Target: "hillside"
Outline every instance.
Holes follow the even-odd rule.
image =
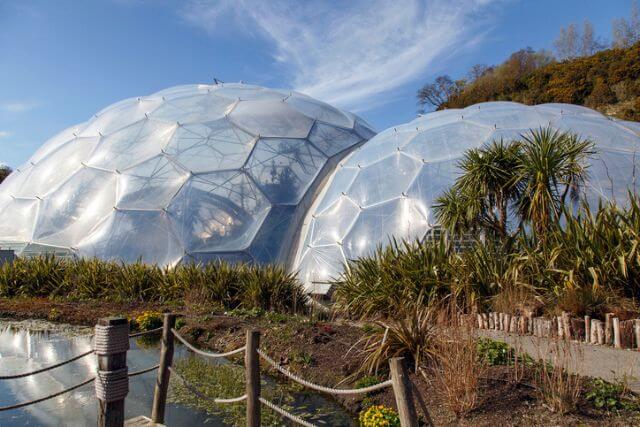
[[[616,48],[601,51],[593,55],[560,62],[554,62],[524,73],[513,73],[514,64],[518,59],[515,54],[504,63],[489,70],[450,96],[440,108],[460,108],[480,102],[502,100],[515,101],[527,104],[534,104],[554,102],[569,103],[588,106],[604,113],[628,120],[640,120],[640,42],[630,47],[622,49]]]

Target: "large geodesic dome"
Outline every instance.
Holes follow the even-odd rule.
[[[144,97],[125,100],[105,108],[86,122],[70,128],[53,137],[0,185],[0,246],[12,248],[23,254],[50,252],[127,261],[139,260],[167,265],[216,258],[268,262],[285,262],[302,217],[324,177],[349,150],[374,135],[373,130],[359,118],[301,94],[240,84],[178,86]]]
[[[391,238],[402,239],[423,238],[436,224],[431,209],[437,197],[452,185],[459,174],[457,164],[467,149],[478,147],[493,140],[513,140],[533,128],[548,127],[572,132],[595,142],[597,153],[592,157],[589,172],[590,176],[583,194],[592,206],[597,206],[599,199],[612,200],[624,205],[630,188],[634,192],[638,183],[640,136],[640,123],[613,120],[591,109],[568,104],[549,104],[529,106],[511,102],[489,102],[458,109],[440,111],[424,115],[406,124],[388,129],[361,146],[341,162],[305,219],[294,266],[310,292],[324,293],[329,290],[327,280],[340,274],[346,261],[371,253],[376,246],[388,244]]]

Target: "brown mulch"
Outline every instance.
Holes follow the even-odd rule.
[[[358,342],[365,334],[361,328],[350,323],[338,321],[312,321],[298,317],[269,320],[265,317],[247,318],[191,311],[187,308],[160,304],[95,302],[69,302],[44,299],[0,299],[0,316],[21,319],[45,319],[86,326],[94,325],[99,318],[117,315],[132,317],[146,310],[172,311],[186,315],[181,331],[188,339],[201,347],[224,351],[236,348],[244,343],[246,329],[257,329],[261,331],[261,347],[274,358],[310,381],[333,387],[353,388],[354,380],[342,382],[345,377],[359,377],[357,372],[363,358]],[[563,416],[552,412],[541,403],[534,388],[510,382],[507,367],[492,367],[483,381],[477,407],[462,420],[456,420],[438,391],[438,385],[431,379],[427,380],[421,375],[412,374],[411,378],[422,396],[436,425],[489,426],[527,426],[606,425],[611,426],[640,425],[640,419],[636,413],[608,413],[596,410],[586,402],[580,402],[578,413]],[[338,400],[350,413],[357,414],[364,404],[383,404],[395,407],[392,390],[388,388],[382,392],[363,397],[339,396]]]

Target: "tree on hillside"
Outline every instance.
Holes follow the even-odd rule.
[[[3,165],[1,166],[0,167],[0,183],[4,181],[12,172],[12,170],[9,166]]]
[[[437,109],[447,102],[450,97],[460,92],[466,83],[462,80],[454,81],[447,75],[443,75],[437,77],[433,83],[429,83],[423,86],[417,93],[418,103],[420,107],[420,112],[425,112],[425,106],[431,105]]]
[[[473,82],[482,77],[493,70],[493,67],[488,66],[485,64],[476,64],[471,67],[468,73],[468,81]]]
[[[585,20],[583,24],[583,28],[582,33],[580,39],[580,56],[590,56],[603,49],[604,47],[603,43],[598,42],[594,34],[593,26],[589,20]]]
[[[634,0],[632,3],[630,16],[628,20],[624,18],[615,19],[612,24],[613,42],[613,46],[617,48],[627,48],[640,41],[640,9],[636,0]]]
[[[557,57],[561,60],[566,60],[576,58],[579,53],[579,35],[574,24],[569,24],[567,28],[561,27],[560,32],[557,38],[554,42],[554,46],[556,51]]]

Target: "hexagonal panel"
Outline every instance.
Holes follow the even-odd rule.
[[[114,210],[116,191],[116,177],[115,173],[85,167],[76,173],[66,182],[57,189],[46,196],[43,201],[34,232],[34,242],[63,247],[73,247],[91,231],[100,221]]]
[[[172,136],[164,151],[189,171],[196,173],[216,171],[222,169],[231,169],[243,167],[254,145],[255,137],[234,126],[225,118],[202,124],[188,124],[179,127]]]
[[[248,247],[270,208],[269,202],[247,177],[243,172],[229,171],[193,176],[182,188],[173,200],[168,208],[177,231],[182,240],[187,251],[226,251],[241,250]]]
[[[313,124],[313,120],[299,112],[284,102],[275,100],[271,101],[260,101],[240,101],[229,115],[230,120],[239,127],[256,136],[269,137],[300,138],[307,138]]]
[[[154,263],[162,265],[176,265],[184,254],[184,250],[173,230],[171,223],[166,212],[160,211],[113,211],[92,233],[79,244],[77,250],[79,255],[89,257],[97,257],[103,259],[130,262],[142,261],[148,263]]]
[[[246,168],[272,203],[279,204],[291,204],[299,201],[327,159],[324,155],[305,140],[291,139],[260,139],[247,163]]]
[[[360,170],[357,176],[346,193],[352,200],[360,206],[364,207],[389,200],[400,195],[408,189],[421,167],[423,163],[397,152],[380,161]]]
[[[170,124],[148,119],[143,119],[128,126],[109,136],[103,137],[88,162],[89,165],[110,170],[122,170],[160,154],[177,127],[177,124]]]
[[[40,202],[36,199],[25,199],[15,198],[5,204],[0,210],[0,231],[3,241],[10,242],[30,242],[32,238],[34,225]]]
[[[233,101],[219,96],[213,93],[205,93],[207,94],[192,95],[175,98],[165,102],[154,111],[149,116],[157,120],[173,123],[177,122],[181,123],[197,123],[218,120],[224,117],[229,108],[233,105]]]
[[[164,156],[157,156],[132,168],[124,170],[118,176],[116,207],[120,209],[154,209],[159,210],[167,208],[170,202],[190,176],[189,172],[178,167]]]

